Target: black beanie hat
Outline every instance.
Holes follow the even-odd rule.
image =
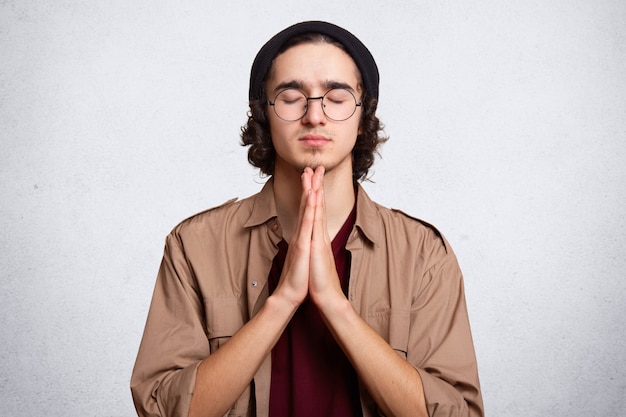
[[[276,56],[285,43],[293,37],[309,33],[317,33],[328,36],[343,45],[346,51],[352,58],[359,69],[364,87],[370,97],[377,99],[379,92],[379,75],[377,66],[371,53],[361,41],[351,33],[344,29],[331,23],[320,21],[308,21],[295,24],[283,30],[271,38],[260,50],[256,56],[252,66],[250,78],[249,95],[250,100],[260,99],[262,94],[264,80]]]

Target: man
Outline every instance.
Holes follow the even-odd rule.
[[[455,257],[447,242],[433,226],[373,203],[356,181],[366,178],[376,149],[385,139],[375,113],[378,94],[378,69],[369,51],[352,33],[326,22],[303,22],[285,29],[266,43],[256,57],[251,71],[249,120],[242,132],[243,143],[249,147],[249,160],[270,178],[259,194],[238,202],[233,201],[186,219],[169,234],[145,330],[130,385],[137,410],[141,416],[428,416],[479,416],[483,414],[475,357],[466,310],[462,277]]]

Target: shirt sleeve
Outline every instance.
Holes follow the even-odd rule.
[[[186,258],[179,237],[174,232],[167,237],[164,254],[157,278],[154,292],[143,336],[131,378],[131,390],[136,410],[140,417],[166,416],[170,417],[187,416],[194,388],[197,368],[200,362],[211,353],[207,338],[202,299],[199,293],[193,273]]]
[[[462,416],[479,417],[484,415],[476,361],[465,298],[463,279],[456,257],[451,250],[446,248],[444,239],[433,264],[424,271],[420,285],[419,294],[414,301],[408,355],[407,360],[416,367],[422,379],[427,408],[430,417],[458,417]]]

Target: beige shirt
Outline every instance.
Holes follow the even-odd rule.
[[[230,201],[223,205],[198,214],[182,222],[168,236],[143,337],[131,379],[131,390],[139,416],[187,416],[194,388],[197,367],[202,360],[220,347],[258,311],[268,297],[267,279],[282,233],[277,217],[271,179],[258,194],[240,201]],[[352,256],[348,297],[356,312],[401,356],[414,366],[421,375],[429,416],[483,416],[483,407],[474,350],[466,308],[462,275],[455,256],[448,243],[434,227],[395,210],[387,209],[373,202],[359,185],[356,222],[346,246]],[[272,355],[268,355],[249,386],[227,415],[268,417]],[[376,404],[362,387],[361,400],[364,416],[379,415]]]

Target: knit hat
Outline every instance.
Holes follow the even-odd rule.
[[[343,45],[344,49],[353,59],[361,74],[363,84],[369,96],[377,99],[379,92],[379,72],[373,56],[363,43],[355,36],[343,28],[327,22],[319,21],[308,21],[295,24],[283,30],[271,38],[260,50],[256,56],[252,66],[250,77],[249,100],[261,99],[264,81],[275,57],[283,46],[293,37],[309,33],[317,33],[328,36]]]

